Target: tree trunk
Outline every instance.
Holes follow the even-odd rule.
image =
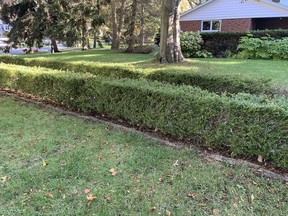
[[[112,41],[111,49],[118,49],[119,47],[117,46],[118,42],[118,27],[116,11],[116,5],[115,0],[111,0],[110,4],[111,4],[112,23],[112,27],[113,31],[112,36],[113,40]]]
[[[53,38],[51,38],[51,43],[53,47],[53,51],[56,52],[60,52],[60,50],[58,48],[56,40]]]
[[[121,2],[120,9],[120,13],[118,17],[118,22],[117,19],[116,6],[116,2],[115,0],[111,0],[110,5],[111,5],[112,23],[112,31],[113,29],[112,38],[112,44],[111,49],[119,49],[120,46],[121,34],[122,29],[125,17],[125,11],[127,0],[122,0]]]
[[[184,58],[181,51],[180,42],[180,4],[182,0],[163,0],[162,4],[161,25],[161,30],[160,49],[158,54],[157,59],[160,63],[172,63],[181,62],[185,59]]]
[[[144,6],[145,5],[141,4],[141,10],[140,25],[140,45],[143,46],[145,42],[145,28],[144,13]]]
[[[82,44],[81,43],[82,49],[83,50],[87,50],[89,47],[89,40],[88,25],[87,20],[86,22],[85,17],[83,17],[82,24],[82,33],[81,31],[82,36],[81,40]]]
[[[97,37],[96,30],[94,30],[93,41],[93,48],[95,49],[97,45]]]
[[[127,39],[126,40],[128,44],[128,48],[127,48],[126,52],[132,52],[134,48],[133,47],[135,43],[135,37],[134,32],[135,28],[135,24],[137,9],[137,0],[133,0],[131,8],[131,14],[129,27]]]

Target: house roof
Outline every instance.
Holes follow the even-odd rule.
[[[214,11],[211,9],[209,14],[213,14],[218,7],[222,4],[222,14],[223,18],[219,13],[218,17],[214,17],[217,19],[234,18],[249,18],[272,17],[288,17],[288,6],[284,5],[280,3],[276,3],[271,0],[248,0],[243,4],[244,0],[210,0],[202,4],[181,14],[181,20],[198,20],[202,17],[197,18],[197,15],[201,13],[206,13],[205,10],[209,10],[208,8],[214,8]],[[252,7],[249,15],[249,10],[243,9],[244,8],[252,5],[253,9]],[[226,5],[233,5],[234,3],[234,7],[232,10]],[[267,14],[267,8],[269,12]],[[229,13],[231,14],[229,18]],[[224,9],[227,8],[227,10]],[[240,5],[241,2],[241,7]]]

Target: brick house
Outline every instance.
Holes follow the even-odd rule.
[[[215,32],[219,31],[226,32],[234,32],[256,30],[288,29],[288,0],[246,0],[248,1],[240,0],[210,0],[197,7],[187,11],[181,15],[180,21],[181,31],[188,31]]]

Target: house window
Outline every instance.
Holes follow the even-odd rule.
[[[201,30],[201,32],[214,32],[221,31],[221,21],[219,20],[213,20],[209,21],[202,21]]]
[[[4,30],[4,31],[8,31],[11,30],[12,27],[9,25],[6,24],[3,26]]]

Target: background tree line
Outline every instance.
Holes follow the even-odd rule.
[[[127,46],[126,52],[133,52],[135,44],[143,45],[152,40],[153,36],[161,30],[161,39],[160,50],[158,56],[159,62],[173,62],[182,61],[183,58],[179,44],[179,39],[180,29],[179,20],[180,10],[186,10],[204,2],[205,0],[166,0],[61,0],[1,0],[1,16],[3,20],[12,26],[12,30],[8,33],[9,41],[16,45],[24,42],[30,49],[34,46],[40,46],[44,38],[49,38],[55,52],[59,52],[56,41],[64,41],[69,47],[81,42],[82,50],[90,48],[89,38],[94,37],[94,47],[100,30],[112,35],[112,49],[119,49],[121,43],[125,43]]]

